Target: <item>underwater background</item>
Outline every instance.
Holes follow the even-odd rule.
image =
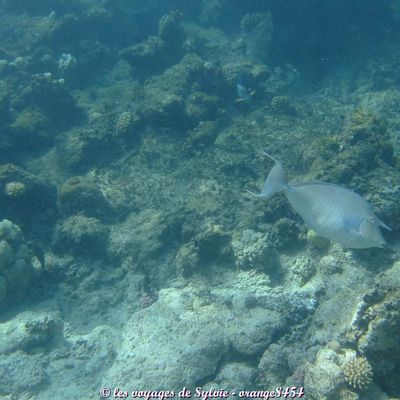
[[[400,394],[400,0],[0,0],[0,400],[25,400],[127,398],[157,399],[178,398],[302,398],[316,400],[399,400]],[[383,248],[352,249],[318,236],[291,207],[282,193],[265,200],[252,197],[246,190],[258,193],[273,163],[263,154],[265,150],[284,165],[290,182],[322,181],[346,187],[362,195],[391,230],[382,232],[388,244]]]

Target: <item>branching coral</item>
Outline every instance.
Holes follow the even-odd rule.
[[[368,361],[365,357],[356,357],[351,360],[345,363],[342,368],[345,380],[352,387],[356,389],[363,389],[369,385],[372,381],[373,373],[372,368]]]

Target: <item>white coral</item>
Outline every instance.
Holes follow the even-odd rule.
[[[5,186],[4,191],[7,196],[17,198],[17,197],[21,197],[26,191],[26,186],[24,183],[16,181],[12,181],[14,182],[8,182]]]

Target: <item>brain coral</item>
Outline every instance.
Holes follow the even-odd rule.
[[[365,357],[355,357],[349,361],[344,364],[342,368],[345,380],[350,386],[356,389],[363,389],[369,385],[372,381],[373,373],[372,368],[368,361]]]

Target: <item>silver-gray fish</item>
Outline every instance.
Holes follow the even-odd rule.
[[[255,92],[254,90],[250,90],[246,85],[239,80],[237,83],[237,93],[238,99],[237,97],[236,102],[251,102],[252,98],[253,95],[254,97]]]
[[[276,163],[268,175],[261,193],[257,194],[247,191],[255,196],[268,198],[278,191],[283,191],[294,210],[301,216],[309,228],[313,229],[317,234],[351,248],[383,247],[386,243],[380,231],[380,227],[391,230],[388,226],[381,221],[373,212],[371,207],[365,199],[356,193],[346,188],[333,184],[319,182],[288,184],[282,164],[269,155],[264,153]]]

